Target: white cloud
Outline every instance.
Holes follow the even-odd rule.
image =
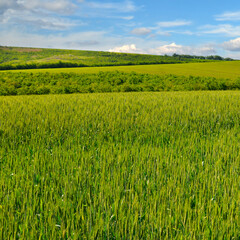
[[[44,0],[8,0],[8,3],[2,2],[5,0],[0,0],[0,24],[5,27],[10,29],[17,26],[21,26],[22,31],[24,28],[34,30],[38,29],[59,30],[65,30],[70,28],[76,25],[83,25],[81,21],[75,22],[69,19],[67,19],[67,15],[72,13],[76,7],[70,0],[54,0],[50,1]]]
[[[47,11],[55,13],[59,13],[64,15],[66,14],[70,14],[75,10],[76,6],[77,5],[73,4],[70,0],[10,0],[4,1],[6,0],[0,0],[0,13],[2,13],[2,14],[6,11],[10,9],[15,10],[29,10],[35,12]]]
[[[139,53],[139,49],[137,49],[135,44],[130,44],[132,45],[124,45],[119,47],[115,47],[115,48],[109,50],[109,52],[113,52],[128,53]]]
[[[187,30],[185,31],[175,31],[175,33],[186,35],[194,35],[195,33],[191,31]]]
[[[151,33],[151,29],[143,27],[144,28],[136,28],[131,31],[132,34],[137,35],[147,35]]]
[[[240,11],[235,11],[237,12],[226,12],[222,14],[214,16],[216,17],[214,18],[218,21],[239,21],[240,19]]]
[[[65,15],[66,14],[70,14],[74,12],[76,7],[77,6],[70,1],[68,0],[50,0],[52,1],[46,0],[20,0],[22,1],[17,1],[19,2],[27,9],[33,10],[36,11],[43,10],[57,13]]]
[[[19,3],[18,5],[17,0],[7,0],[9,1],[4,0],[0,0],[0,14],[4,13],[7,9],[13,9],[17,7],[18,7]]]
[[[181,45],[174,43],[169,44],[164,42],[144,39],[135,37],[111,37],[107,32],[101,31],[94,31],[82,32],[66,34],[52,34],[47,36],[38,34],[33,34],[22,32],[15,30],[7,30],[2,32],[0,40],[0,45],[5,46],[37,47],[53,48],[68,49],[95,50],[116,52],[137,53],[151,54],[162,55],[166,54],[171,55],[175,53],[179,54],[200,55],[212,55],[216,53],[215,47],[210,45],[190,46]],[[129,44],[130,41],[133,44]]]
[[[106,15],[106,13],[103,17],[103,15],[99,15],[99,17],[101,17],[111,19],[119,19],[129,21],[134,19],[134,16],[124,16],[119,14],[118,16],[118,14],[112,15],[108,14],[110,15]]]
[[[164,45],[154,49],[150,49],[148,53],[160,55],[168,54],[166,55],[171,55],[175,53],[177,54],[181,54],[198,55],[205,55],[203,56],[209,55],[217,53],[216,52],[214,48],[210,46],[189,46],[177,45],[176,43],[172,43],[170,44]]]
[[[69,46],[67,47],[74,48],[89,47],[96,46],[100,44],[100,42],[96,40],[92,40],[78,41],[74,40],[76,41],[70,41],[65,43]]]
[[[157,25],[158,27],[162,28],[177,27],[191,25],[192,23],[191,21],[181,20],[174,20],[176,21],[172,21],[158,22]]]
[[[4,46],[35,47],[53,48],[68,49],[91,50],[102,51],[108,51],[109,49],[113,49],[117,46],[130,45],[129,43],[134,43],[136,48],[130,47],[126,50],[139,53],[147,53],[147,50],[150,46],[154,48],[165,43],[165,42],[153,39],[148,39],[132,36],[127,36],[125,37],[121,35],[113,35],[106,31],[81,31],[73,33],[69,32],[53,32],[50,34],[43,34],[36,30],[35,33],[26,32],[19,28],[13,28],[9,29],[7,28],[1,31],[0,45]]]
[[[133,20],[134,18],[134,16],[127,16],[123,17],[118,17],[124,20]]]
[[[131,12],[136,11],[137,8],[132,1],[127,0],[123,2],[114,3],[116,2],[101,3],[103,2],[91,2],[87,3],[88,6],[92,8],[99,9],[111,10],[119,12]]]
[[[164,31],[160,30],[162,31],[157,31],[156,34],[162,36],[171,36],[171,33],[168,31]]]
[[[80,49],[85,50],[86,48],[90,50],[96,50],[98,46],[101,42],[100,49],[106,49],[114,40],[110,38],[105,37],[106,32],[100,31],[92,31],[76,33],[67,34],[52,34],[47,36],[36,34],[25,33],[14,30],[9,31],[4,31],[0,39],[0,46],[8,46],[31,47],[40,47],[49,48],[72,49]]]
[[[234,51],[236,52],[231,51],[227,51],[226,57],[228,57],[233,59],[240,60],[240,52]]]
[[[191,24],[192,23],[191,21],[181,20],[176,20],[172,21],[159,22],[153,27],[148,27],[136,28],[131,31],[132,34],[141,36],[150,34],[152,31],[156,31],[155,33],[156,35],[167,36],[171,36],[172,33],[188,35],[193,35],[193,33],[192,32],[187,30],[183,31],[179,31],[174,29],[177,27],[186,26]],[[165,29],[168,28],[170,29]]]
[[[90,2],[82,0],[9,0],[0,0],[0,24],[4,27],[9,29],[21,25],[21,28],[29,31],[29,29],[34,30],[40,29],[55,30],[67,30],[74,26],[81,26],[85,24],[79,20],[72,20],[71,16],[74,15],[80,17],[87,17],[91,16],[95,18],[99,17],[115,19],[120,19],[128,21],[133,19],[135,16],[118,16],[118,13],[125,13],[135,11],[136,7],[132,1],[127,0],[123,2],[113,3]]]
[[[240,51],[240,38],[235,38],[237,39],[233,39],[229,41],[225,42],[221,45],[225,50],[232,51]]]
[[[159,30],[161,31],[157,31],[156,34],[162,36],[172,36],[170,35],[175,34],[190,35],[194,35],[194,33],[190,31],[187,30],[183,31],[173,30],[169,30],[163,31],[165,30]]]
[[[31,26],[33,28],[39,29],[60,30],[64,30],[74,26],[77,24],[79,25],[83,25],[83,23],[70,21],[68,19],[56,17],[37,15],[30,11],[26,10],[18,11],[9,9],[4,13],[4,17],[2,23],[15,25],[17,22],[18,26],[20,24],[22,25],[22,29],[27,26]]]
[[[199,28],[200,29],[200,33],[207,34],[221,34],[227,36],[235,37],[240,36],[240,26],[233,26],[230,24],[221,24],[219,25],[206,25]]]
[[[178,45],[175,43],[170,43],[172,44],[167,44],[154,48],[141,49],[136,47],[136,44],[126,45],[120,47],[116,47],[112,49],[108,50],[111,52],[115,52],[134,53],[140,53],[158,55],[165,55],[165,54],[169,55],[173,55],[174,53],[178,54],[197,55],[205,56],[210,55],[216,54],[216,51],[214,47],[210,45],[196,46],[190,46]]]

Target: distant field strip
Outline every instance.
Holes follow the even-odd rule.
[[[47,69],[25,70],[14,70],[14,72],[40,72],[61,73],[59,72],[68,73],[97,73],[101,71],[116,71],[129,72],[144,73],[162,75],[168,74],[183,75],[188,76],[190,75],[195,76],[199,76],[221,78],[228,78],[235,79],[240,76],[240,61],[235,61],[231,62],[221,62],[199,63],[175,64],[146,65],[130,66],[105,67],[91,67],[75,68]]]

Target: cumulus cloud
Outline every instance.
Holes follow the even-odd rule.
[[[130,44],[132,45],[124,45],[119,47],[115,47],[115,48],[109,50],[109,52],[113,52],[128,53],[139,53],[139,49],[137,49],[135,44]]]
[[[237,12],[226,12],[222,14],[214,16],[216,17],[214,18],[218,21],[239,21],[240,19],[240,11],[235,11]]]
[[[149,52],[149,53],[153,54],[162,55],[168,54],[166,55],[171,55],[175,53],[177,54],[181,54],[198,55],[205,55],[203,56],[209,55],[217,53],[216,52],[214,48],[210,46],[189,46],[177,45],[176,43],[172,43],[170,44],[164,45],[154,49],[150,49]]]
[[[137,35],[147,35],[151,33],[151,29],[143,27],[144,28],[136,28],[131,31],[132,34]]]
[[[222,44],[222,46],[225,50],[232,51],[240,51],[240,38],[235,38],[237,39],[233,39],[229,41],[227,41]]]
[[[216,54],[216,51],[214,47],[209,45],[197,46],[190,46],[178,45],[175,43],[170,43],[172,44],[167,44],[154,48],[143,49],[139,48],[136,47],[136,44],[126,45],[120,47],[116,47],[112,49],[108,50],[111,52],[115,52],[134,53],[140,53],[158,55],[173,55],[174,53],[178,54],[197,55],[202,55],[204,56]]]

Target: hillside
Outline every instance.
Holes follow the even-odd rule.
[[[105,66],[135,65],[152,64],[186,63],[187,62],[204,62],[209,61],[230,60],[232,59],[224,59],[219,56],[213,56],[205,57],[201,56],[179,55],[175,54],[172,56],[160,56],[156,55],[136,54],[115,53],[107,52],[93,51],[71,50],[52,49],[34,48],[6,47],[0,47],[0,70],[19,69],[53,68],[72,67],[82,67]]]

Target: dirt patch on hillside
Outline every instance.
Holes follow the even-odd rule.
[[[41,52],[42,50],[43,49],[33,48],[20,48],[6,47],[0,47],[1,50],[8,51],[24,52]]]
[[[20,52],[40,52],[43,50],[41,49],[31,49],[25,48],[27,49],[15,49],[15,51]]]

